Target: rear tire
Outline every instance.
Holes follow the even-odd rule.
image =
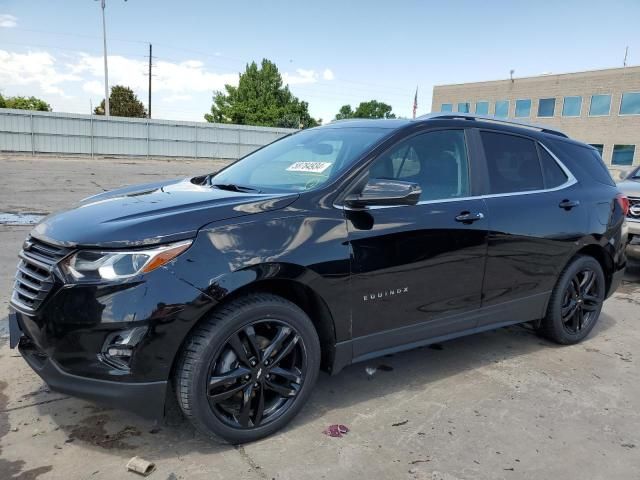
[[[318,377],[320,362],[320,344],[314,325],[306,314],[294,304],[278,296],[270,294],[251,294],[237,299],[217,309],[190,334],[180,355],[175,374],[176,391],[178,402],[184,414],[200,432],[208,436],[216,435],[232,443],[250,442],[269,435],[286,425],[300,410],[306,402]]]
[[[546,315],[541,321],[539,332],[547,338],[557,343],[565,345],[574,344],[580,342],[591,332],[598,320],[605,296],[606,283],[604,274],[600,263],[593,257],[581,255],[574,258],[561,274],[555,287],[549,302]]]

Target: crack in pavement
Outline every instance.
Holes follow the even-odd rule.
[[[263,479],[268,480],[268,476],[263,472],[261,467],[256,463],[246,451],[242,445],[235,445],[234,447],[239,453],[241,457],[258,476]]]
[[[63,400],[69,399],[71,397],[65,396],[53,399],[45,400],[26,405],[22,405],[15,407],[3,410],[0,410],[0,413],[6,413],[15,411],[30,407],[42,405],[52,403]]]

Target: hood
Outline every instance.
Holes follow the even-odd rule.
[[[640,197],[640,179],[628,179],[617,184],[617,186],[620,191],[629,197]]]
[[[264,194],[227,191],[196,183],[190,179],[174,180],[127,187],[89,197],[73,208],[52,214],[44,218],[32,231],[33,236],[47,242],[66,246],[125,247],[157,244],[194,237],[199,228],[209,223],[242,216],[283,208],[289,205],[297,198],[298,194]]]

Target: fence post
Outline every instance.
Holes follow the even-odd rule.
[[[93,160],[94,156],[94,139],[93,120],[93,114],[90,114],[90,141],[91,157]]]
[[[147,118],[147,159],[149,158],[150,154],[150,127],[149,118]]]
[[[196,125],[194,125],[195,131],[195,150],[194,159],[197,159],[198,157],[198,126]]]
[[[35,156],[34,132],[33,111],[30,114],[30,128],[31,140],[31,144],[32,156]]]

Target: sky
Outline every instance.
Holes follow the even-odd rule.
[[[153,43],[153,81],[152,114],[154,118],[201,121],[210,108],[212,93],[236,82],[247,63],[267,58],[275,62],[293,93],[309,103],[310,114],[326,122],[332,120],[341,106],[374,99],[388,103],[399,116],[411,117],[415,92],[418,88],[418,115],[430,112],[433,85],[508,78],[511,68],[517,77],[623,66],[625,47],[629,47],[628,65],[640,65],[640,0],[580,1],[530,1],[324,0],[313,2],[286,0],[194,0],[190,1],[140,0],[106,0],[107,35],[110,85],[123,84],[131,87],[146,106],[148,94],[148,43]],[[101,7],[99,0],[0,0],[0,92],[4,95],[34,95],[48,101],[55,111],[87,113],[104,98]]]

